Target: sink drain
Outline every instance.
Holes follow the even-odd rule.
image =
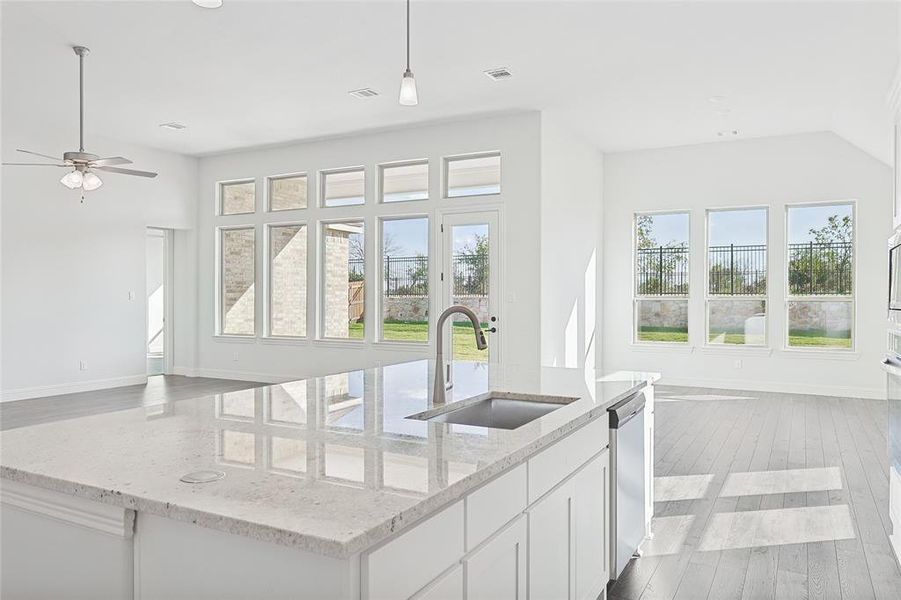
[[[183,475],[179,480],[186,483],[196,484],[212,482],[221,479],[225,477],[225,473],[221,471],[211,470],[199,470],[201,471],[196,471]]]

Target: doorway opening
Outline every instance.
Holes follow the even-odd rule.
[[[146,234],[146,351],[148,376],[161,375],[171,372],[171,333],[169,329],[171,306],[171,230],[156,228],[148,228]]]

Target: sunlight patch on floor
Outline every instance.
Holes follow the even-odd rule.
[[[676,516],[654,517],[651,525],[652,537],[645,540],[641,546],[642,557],[669,555],[676,554],[682,551],[690,529],[695,519],[695,515],[678,515]]]
[[[704,497],[708,488],[714,477],[714,474],[654,477],[654,502],[660,502],[700,499]]]
[[[839,467],[826,467],[755,472],[741,472],[729,474],[719,495],[723,497],[791,493],[821,491],[842,489],[841,473]]]
[[[855,537],[850,511],[848,505],[838,505],[721,513],[712,514],[703,535],[698,550],[705,551],[715,551],[731,549],[806,543],[851,539]]]

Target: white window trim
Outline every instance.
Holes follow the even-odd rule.
[[[488,198],[501,195],[503,191],[503,181],[504,177],[503,158],[500,151],[497,150],[493,151],[487,151],[443,156],[442,160],[441,173],[441,198],[445,200],[450,200],[454,201],[469,198]],[[471,194],[456,196],[449,196],[449,167],[450,163],[463,160],[494,157],[497,156],[499,159],[500,179],[498,185],[498,191],[484,194]]]
[[[269,175],[264,178],[264,200],[265,208],[264,212],[269,213],[275,213],[280,215],[286,213],[290,213],[293,211],[305,211],[309,208],[310,202],[311,180],[307,172],[296,172],[274,175]],[[272,209],[271,204],[271,186],[273,181],[296,178],[302,177],[306,180],[307,186],[306,206],[302,207],[285,209]]]
[[[705,325],[704,338],[701,347],[706,350],[713,350],[731,352],[741,349],[770,349],[767,355],[771,353],[769,328],[772,304],[769,298],[770,286],[770,212],[768,205],[741,205],[732,207],[709,208],[705,210],[705,217],[704,230],[705,234],[704,253],[704,269]],[[765,213],[765,267],[767,280],[766,293],[761,295],[710,295],[710,264],[709,260],[710,236],[710,213],[719,212],[758,210],[762,209]],[[764,301],[766,310],[765,317],[764,340],[763,344],[710,344],[710,301],[723,299],[758,300]]]
[[[692,246],[691,223],[692,209],[664,209],[662,210],[641,210],[633,212],[631,222],[631,281],[630,286],[632,293],[632,321],[630,345],[634,347],[647,347],[663,349],[686,348],[693,348],[691,329],[691,300],[693,287],[691,283],[692,272],[691,268]],[[673,214],[686,214],[689,222],[688,235],[688,269],[689,293],[684,295],[639,295],[637,287],[637,244],[636,225],[638,217],[648,215],[652,216],[667,215]],[[687,340],[683,342],[642,341],[638,340],[638,301],[643,300],[660,300],[663,299],[684,299],[687,304],[686,316]]]
[[[430,185],[432,174],[432,166],[428,158],[422,158],[420,159],[414,159],[390,162],[380,163],[376,166],[377,176],[377,181],[376,196],[378,204],[386,204],[393,205],[397,204],[404,205],[410,203],[425,202],[429,200],[430,190]],[[386,202],[384,199],[384,171],[391,168],[418,165],[426,165],[426,192],[427,198],[400,201]]]
[[[783,278],[784,294],[783,309],[785,314],[781,351],[790,354],[806,354],[823,357],[830,354],[847,355],[857,355],[857,309],[858,275],[857,267],[858,257],[858,215],[856,198],[842,200],[789,203],[785,205],[783,215],[784,219],[784,242],[783,246],[784,260]],[[834,206],[844,206],[851,205],[852,229],[852,294],[848,296],[826,296],[790,295],[789,275],[790,209],[795,208]],[[820,302],[851,302],[851,346],[848,348],[789,346],[790,321],[789,302]]]
[[[257,213],[259,193],[259,183],[255,177],[240,178],[216,181],[215,200],[215,216],[227,218],[236,217],[247,217],[247,215],[252,215]],[[224,186],[238,184],[244,184],[247,183],[254,183],[254,209],[251,211],[236,213],[224,213],[223,208],[223,202],[224,198],[222,192]]]
[[[230,230],[251,230],[254,234],[254,283],[255,287],[258,280],[257,265],[257,257],[258,237],[255,225],[246,223],[239,225],[215,226],[216,248],[214,254],[215,287],[214,300],[214,337],[223,340],[240,340],[255,341],[259,330],[256,315],[256,289],[254,295],[254,334],[241,334],[223,333],[222,327],[224,322],[224,316],[222,312],[222,295],[223,273],[222,250],[222,232]]]
[[[376,301],[376,309],[378,317],[375,335],[375,343],[393,347],[407,346],[416,350],[420,350],[428,345],[431,340],[432,315],[431,300],[433,296],[432,283],[432,276],[434,265],[432,242],[432,220],[427,213],[408,213],[401,215],[387,215],[377,217],[378,228],[377,251],[376,262],[377,266],[376,287],[378,294]],[[384,222],[389,221],[411,220],[412,219],[426,219],[427,234],[427,263],[429,271],[428,278],[428,292],[426,300],[426,304],[429,309],[427,323],[427,339],[422,342],[415,342],[395,340],[388,340],[384,338],[384,271],[382,267],[384,263]]]
[[[272,335],[271,330],[272,303],[271,294],[272,289],[271,278],[271,259],[270,255],[271,245],[271,231],[274,227],[301,226],[305,228],[308,238],[311,232],[307,221],[288,221],[286,222],[267,222],[263,224],[263,248],[262,252],[263,280],[262,290],[264,295],[263,310],[263,320],[262,339],[269,340],[292,341],[306,341],[310,336],[310,325],[308,321],[309,309],[304,316],[305,322],[305,334],[300,336],[282,335]],[[310,301],[309,286],[309,276],[307,276],[304,293],[306,297],[307,307]],[[310,264],[309,257],[309,244],[307,244],[305,256],[307,275],[309,275]],[[274,211],[278,214],[282,211]]]

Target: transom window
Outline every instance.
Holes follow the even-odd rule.
[[[500,193],[501,177],[501,162],[499,153],[485,153],[474,155],[445,158],[445,197],[451,198],[456,197],[487,195]]]
[[[244,181],[224,182],[219,185],[219,193],[220,203],[219,210],[221,215],[247,214],[255,212],[255,180]]]
[[[322,206],[329,207],[360,205],[365,203],[365,170],[361,167],[321,172]]]
[[[270,211],[277,211],[303,209],[307,208],[307,176],[303,174],[272,177],[268,177],[268,198]]]
[[[381,201],[386,203],[428,199],[429,193],[429,168],[428,161],[416,161],[404,163],[381,165],[379,171]]]

